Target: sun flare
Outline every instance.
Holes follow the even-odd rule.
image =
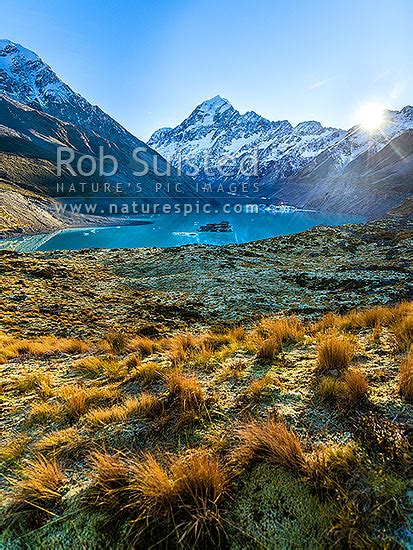
[[[366,104],[361,107],[357,113],[356,118],[357,123],[364,127],[366,129],[371,131],[377,129],[383,124],[384,106],[380,103],[376,102],[372,102]]]

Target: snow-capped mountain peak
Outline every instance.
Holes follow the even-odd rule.
[[[356,126],[347,131],[336,128],[324,127],[317,121],[304,121],[293,127],[288,120],[270,121],[251,110],[241,115],[228,100],[218,95],[203,102],[180,124],[174,128],[163,128],[154,132],[149,141],[149,145],[166,157],[171,163],[193,172],[193,165],[197,167],[200,179],[219,179],[223,177],[221,172],[215,169],[223,157],[228,158],[237,166],[241,166],[248,156],[254,155],[258,162],[258,176],[270,174],[274,180],[283,180],[299,173],[313,161],[317,164],[317,157],[322,154],[330,156],[340,169],[345,167],[357,157],[367,150],[377,153],[391,140],[413,127],[413,107],[407,106],[400,111],[386,111],[383,116],[383,124],[374,132],[368,131],[362,127]],[[243,179],[236,173],[234,179]],[[209,169],[205,177],[205,168]]]
[[[91,104],[79,94],[75,92],[57,76],[55,72],[35,53],[19,44],[3,39],[0,43],[0,93],[20,103],[25,104],[56,117],[63,121],[87,128],[110,140],[119,140],[135,147],[142,146],[142,142],[133,136],[114,120],[97,106]]]
[[[22,103],[30,104],[42,108],[47,107],[48,102],[54,98],[59,98],[60,101],[68,101],[72,92],[69,87],[62,82],[48,65],[36,54],[30,50],[12,41],[4,39],[0,41],[0,91],[12,98]]]
[[[201,103],[198,108],[201,111],[212,113],[219,111],[221,111],[224,106],[225,110],[232,107],[228,100],[217,95],[212,98]]]
[[[10,100],[18,103],[13,111],[17,118],[28,108],[39,113],[40,118],[34,116],[35,120],[46,120],[43,115],[50,115],[60,123],[64,123],[58,127],[64,129],[66,123],[76,126],[86,140],[99,140],[115,153],[120,164],[128,165],[130,152],[145,145],[142,141],[138,139],[97,106],[90,103],[61,80],[51,68],[38,55],[24,47],[9,40],[0,40],[0,99],[7,98],[3,105],[4,110],[10,107]],[[157,166],[164,167],[166,161],[153,151],[153,155],[139,152],[138,157],[144,158],[149,165],[149,172],[154,171],[156,160]],[[183,178],[189,196],[192,192],[190,188],[192,181],[185,177]],[[34,126],[30,131],[30,135],[38,135],[38,129]],[[130,168],[125,168],[123,173],[130,173]],[[47,136],[43,135],[43,141],[47,140]],[[149,173],[148,180],[153,176]],[[170,177],[175,178],[175,173]],[[18,121],[12,122],[17,125]]]
[[[3,66],[2,60],[5,63],[3,68],[15,58],[19,56],[23,57],[30,61],[35,61],[39,58],[35,53],[19,44],[7,39],[0,39],[0,66]]]
[[[222,157],[231,157],[237,165],[241,165],[246,156],[253,152],[258,155],[261,175],[277,162],[280,177],[286,177],[302,166],[326,147],[340,139],[345,132],[332,128],[325,128],[318,122],[311,121],[301,123],[294,128],[287,120],[271,121],[251,111],[242,114],[234,108],[228,100],[218,95],[201,103],[181,124],[174,128],[163,128],[154,132],[148,143],[165,157],[173,164],[182,166],[183,170],[187,167],[196,165],[201,173],[208,165],[209,177],[218,177],[214,170]]]

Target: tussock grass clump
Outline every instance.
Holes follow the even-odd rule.
[[[164,409],[163,401],[157,396],[144,391],[138,398],[131,397],[125,400],[124,403],[110,407],[92,409],[85,415],[84,419],[86,423],[96,426],[120,422],[126,422],[130,417],[145,418],[155,418],[161,415]]]
[[[91,454],[89,462],[92,469],[91,476],[91,483],[83,496],[82,501],[92,508],[96,508],[120,515],[122,506],[126,504],[127,486],[129,478],[129,474],[126,462],[120,455],[111,454],[106,451],[95,451]]]
[[[353,310],[346,314],[341,316],[334,313],[328,313],[318,321],[310,326],[310,333],[326,332],[334,328],[339,330],[350,331],[359,331],[366,328],[375,330],[378,334],[382,326],[387,326],[397,332],[397,327],[404,325],[406,319],[411,318],[413,313],[413,307],[411,302],[403,302],[394,306],[378,306],[361,310]],[[410,321],[407,321],[408,326]],[[404,332],[402,327],[401,332]],[[402,347],[404,345],[402,340]]]
[[[40,455],[32,460],[28,461],[21,473],[21,479],[17,480],[14,486],[17,489],[19,497],[31,504],[47,504],[57,502],[61,497],[61,488],[66,479],[59,464]]]
[[[257,359],[264,361],[272,361],[277,353],[281,352],[281,342],[276,338],[257,338],[257,351],[256,355]]]
[[[27,445],[31,439],[27,434],[22,434],[16,433],[11,436],[7,441],[3,442],[0,446],[0,462],[7,466],[9,464],[19,459],[23,454]]]
[[[147,517],[153,520],[160,519],[164,513],[169,515],[172,511],[173,500],[175,495],[173,483],[168,470],[168,460],[164,457],[164,465],[151,454],[147,452],[141,461],[131,465],[131,476],[130,485],[128,489],[130,493],[129,500],[133,503],[139,503],[142,510],[144,510]]]
[[[99,387],[95,386],[87,387],[79,385],[68,385],[60,388],[58,395],[63,403],[66,415],[70,418],[76,419],[86,413],[92,405],[100,403],[104,404],[116,400],[119,396],[119,390],[110,386],[106,387]]]
[[[122,363],[129,371],[129,369],[133,369],[141,365],[141,361],[139,357],[135,354],[133,353],[128,355],[123,359]]]
[[[234,341],[239,343],[244,341],[247,338],[248,334],[246,329],[242,326],[236,326],[234,327],[229,329],[227,334],[230,341]]]
[[[125,401],[123,406],[125,410],[127,417],[134,416],[141,418],[155,418],[161,416],[164,411],[164,405],[163,400],[156,395],[151,394],[147,392],[143,392],[138,398],[130,398]]]
[[[89,375],[98,377],[103,376],[112,380],[117,380],[125,378],[128,374],[128,370],[127,365],[112,358],[93,356],[89,356],[79,360],[74,363],[74,368],[83,372]]]
[[[61,339],[50,336],[26,340],[3,336],[0,340],[0,356],[9,359],[25,355],[34,356],[40,356],[51,355],[56,353],[79,354],[87,352],[90,348],[89,343],[75,339]]]
[[[340,319],[339,315],[329,312],[317,321],[311,324],[308,328],[308,332],[313,335],[319,333],[324,333],[330,331],[333,327],[337,327]]]
[[[80,354],[85,353],[89,351],[91,347],[89,343],[81,340],[75,339],[63,339],[65,340],[60,340],[59,347],[58,351],[69,354]]]
[[[360,310],[355,310],[350,312],[339,319],[336,326],[341,329],[346,330],[359,330],[363,328],[373,328],[384,325],[388,322],[392,313],[392,309],[380,306],[368,309]]]
[[[40,423],[59,422],[63,419],[65,410],[62,404],[54,402],[50,403],[46,402],[39,403],[35,403],[29,412],[28,419],[29,424],[36,423]]]
[[[128,343],[127,349],[132,352],[137,352],[140,356],[142,358],[149,356],[153,354],[156,348],[156,342],[149,337],[141,336],[137,336]]]
[[[42,454],[58,457],[69,458],[77,456],[86,450],[86,442],[79,432],[78,428],[71,427],[53,432],[41,438],[34,446],[34,450]]]
[[[197,346],[191,349],[190,358],[191,363],[197,367],[203,368],[207,367],[210,363],[214,356],[214,350],[210,340],[201,336],[198,340]]]
[[[104,425],[118,422],[125,421],[127,417],[126,411],[124,407],[120,405],[116,405],[106,408],[98,408],[90,410],[84,417],[84,421],[88,424],[95,426],[100,426]]]
[[[45,397],[51,396],[52,391],[51,384],[51,375],[48,373],[41,370],[36,370],[28,371],[28,370],[21,373],[19,377],[14,381],[13,386],[18,392],[24,393],[32,391],[36,391]]]
[[[218,542],[222,529],[222,521],[219,507],[229,488],[229,476],[216,457],[204,450],[198,450],[179,457],[164,456],[159,460],[150,454],[145,454],[142,461],[132,466],[129,488],[130,513],[133,521],[140,523],[145,522],[151,536],[167,540],[173,538],[180,541],[180,545],[195,547],[198,544]]]
[[[13,524],[18,523],[25,516],[30,516],[35,526],[38,521],[53,515],[53,508],[61,501],[62,495],[62,489],[66,479],[61,467],[55,460],[52,461],[40,455],[27,462],[20,473],[20,477],[12,482],[12,497],[8,512],[10,523]]]
[[[197,340],[192,333],[178,333],[166,341],[167,355],[170,360],[174,366],[180,365],[187,359],[189,351],[195,349],[197,346]]]
[[[139,380],[145,385],[152,383],[157,382],[163,379],[165,367],[159,363],[154,361],[149,361],[140,364],[133,372],[133,378],[137,378]]]
[[[411,346],[408,355],[406,359],[402,361],[400,368],[399,379],[399,391],[402,396],[409,400],[413,400],[413,346]]]
[[[278,342],[280,347],[284,344],[294,344],[304,339],[304,327],[301,321],[295,316],[280,318],[264,318],[260,323],[257,330],[263,336],[273,339]]]
[[[323,400],[329,402],[335,402],[341,399],[345,392],[345,385],[343,381],[334,377],[328,376],[323,376],[320,380],[316,390],[318,396]]]
[[[413,311],[411,314],[394,322],[390,327],[390,330],[393,332],[395,341],[396,349],[399,352],[404,352],[408,350],[413,343]]]
[[[340,379],[329,376],[325,376],[321,378],[317,387],[317,395],[325,401],[337,403],[344,407],[353,407],[365,400],[368,394],[369,387],[368,382],[363,372],[358,369],[351,369],[346,372],[344,377]]]
[[[322,339],[318,347],[317,358],[317,370],[321,372],[332,370],[336,370],[339,372],[346,370],[350,365],[354,352],[354,346],[350,339],[343,336],[328,336]]]
[[[205,406],[205,397],[203,388],[197,379],[193,376],[184,375],[180,370],[176,369],[167,374],[166,378],[166,382],[169,394],[179,405],[183,412],[196,413],[201,413]]]
[[[353,406],[358,403],[364,400],[367,396],[369,388],[368,382],[363,372],[359,369],[349,369],[345,374],[344,378],[345,390],[346,388],[345,397],[346,403],[351,406]]]
[[[286,426],[283,422],[270,419],[264,422],[256,422],[248,424],[240,428],[238,432],[241,442],[236,454],[244,462],[248,462],[259,459],[267,460],[274,464],[278,465],[297,472],[303,472],[306,467],[306,460],[302,444],[298,436]]]
[[[127,344],[128,340],[126,334],[122,332],[112,331],[105,336],[105,340],[110,350],[115,354],[121,354],[127,348]]]

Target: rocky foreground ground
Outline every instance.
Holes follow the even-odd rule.
[[[413,295],[413,222],[378,221],[366,224],[335,227],[317,227],[300,234],[280,237],[252,243],[219,247],[195,245],[167,249],[93,250],[24,254],[2,251],[0,258],[2,301],[0,308],[0,326],[6,330],[23,334],[51,333],[62,336],[70,334],[87,337],[113,329],[149,330],[152,323],[172,329],[187,326],[200,326],[212,323],[256,320],[261,314],[294,313],[311,318],[329,311],[346,311],[352,308],[391,303],[411,299]]]

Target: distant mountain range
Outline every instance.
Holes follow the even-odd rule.
[[[297,172],[324,150],[340,141],[346,133],[342,130],[333,128],[324,128],[319,122],[311,121],[302,123],[294,127],[286,120],[272,122],[251,111],[241,115],[226,99],[217,96],[199,105],[177,128],[162,128],[154,133],[147,143],[159,152],[173,164],[177,164],[183,158],[182,168],[190,167],[190,163],[202,168],[206,167],[205,162],[207,158],[209,171],[214,179],[220,176],[217,166],[220,159],[225,156],[232,157],[240,167],[244,158],[257,150],[259,163],[259,175],[262,176],[271,171],[277,178],[285,178]],[[205,175],[201,173],[199,177],[205,180]]]
[[[199,105],[181,124],[174,128],[161,128],[152,135],[147,143],[173,164],[192,171],[194,164],[199,170],[198,180],[249,181],[255,179],[240,173],[228,177],[217,169],[219,158],[228,157],[238,168],[242,166],[244,159],[255,156],[258,160],[258,178],[260,194],[275,200],[292,201],[295,205],[378,216],[409,201],[413,188],[412,142],[413,120],[413,108],[409,105],[399,111],[385,111],[381,128],[371,133],[358,125],[347,131],[341,129],[326,127],[315,121],[308,121],[292,126],[287,120],[272,122],[251,111],[241,115],[226,99],[216,96]]]
[[[142,165],[133,160],[132,151],[139,147],[146,148],[147,152],[138,153],[138,158],[145,160],[149,166],[149,174],[138,179],[143,188],[140,196],[143,200],[154,195],[155,184],[163,178],[153,172],[156,161],[159,174],[166,170],[166,163],[162,156],[151,150],[145,143],[134,136],[98,107],[91,104],[58,78],[52,69],[33,52],[8,40],[0,40],[0,180],[35,191],[56,195],[56,149],[58,145],[74,148],[76,155],[88,154],[97,157],[100,147],[104,147],[104,153],[114,155],[119,162],[119,171],[115,176],[107,178],[92,177],[93,182],[106,181],[125,184],[122,188],[127,195],[135,195],[135,185],[128,185],[137,181],[132,171],[142,169]],[[179,181],[186,196],[195,196],[192,179],[179,175],[173,169],[168,181],[172,184]],[[170,185],[169,190],[159,190],[158,198],[176,196],[175,185]],[[65,173],[64,179],[75,181],[69,174]]]
[[[286,120],[272,122],[251,111],[241,115],[226,99],[217,96],[200,104],[177,128],[162,128],[154,133],[148,142],[150,150],[137,156],[149,164],[149,173],[140,179],[142,201],[153,195],[154,185],[164,179],[155,173],[155,163],[160,171],[165,171],[168,160],[175,167],[168,178],[169,186],[157,193],[157,198],[200,197],[196,184],[204,182],[243,183],[257,182],[259,191],[253,198],[270,202],[288,202],[298,206],[330,211],[363,214],[369,217],[379,217],[389,212],[411,215],[413,184],[413,108],[408,106],[399,111],[386,111],[382,128],[371,133],[358,126],[345,130],[322,126],[319,122],[309,121],[293,126]],[[56,196],[57,183],[79,181],[66,171],[59,179],[56,174],[56,147],[62,145],[73,148],[77,156],[87,154],[97,157],[100,148],[119,159],[119,170],[115,177],[91,177],[94,182],[105,181],[122,184],[126,195],[135,196],[133,171],[141,168],[131,156],[132,149],[146,145],[96,106],[92,105],[58,78],[51,68],[33,52],[8,40],[0,40],[0,184],[46,196]],[[248,165],[248,158],[257,159],[258,175],[237,173],[238,167]],[[228,176],[218,167],[223,157],[235,165],[235,172]],[[183,193],[176,193],[174,184],[179,182]],[[191,178],[194,166],[199,174]],[[184,174],[180,176],[176,168],[182,168]],[[228,193],[227,199],[235,198]]]

